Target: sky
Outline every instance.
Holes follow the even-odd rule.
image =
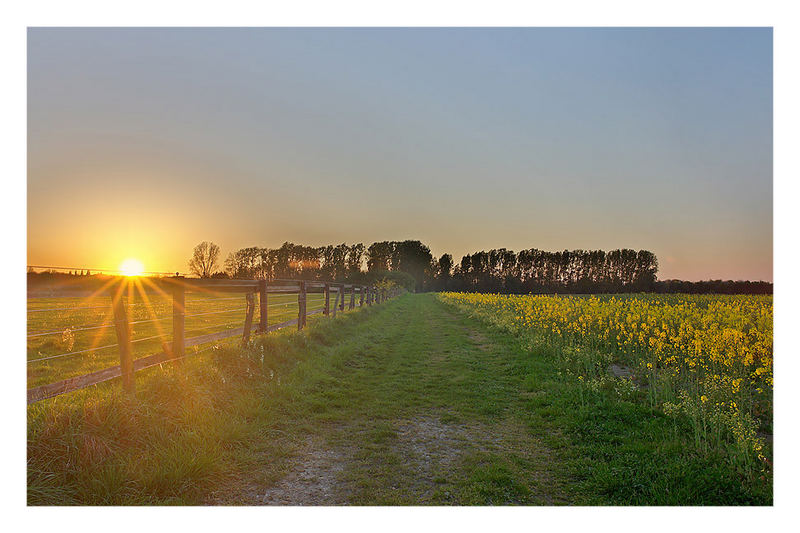
[[[125,257],[138,257],[149,271],[185,271],[194,244],[213,240],[227,253],[246,246],[278,247],[286,241],[310,245],[420,239],[437,255],[450,252],[455,258],[484,249],[647,249],[659,256],[659,279],[745,279],[773,281],[772,30],[768,28],[443,28],[297,29],[283,28],[129,29],[31,28],[28,32],[28,264],[114,270]]]

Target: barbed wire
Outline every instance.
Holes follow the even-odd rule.
[[[118,342],[74,351],[26,360],[28,364],[92,352],[96,352],[119,346]],[[110,327],[115,323],[111,321],[95,325],[84,325],[77,327],[69,327],[59,330],[40,332],[29,334],[27,338],[33,338],[50,335],[62,334],[67,330],[74,332],[93,330]],[[28,309],[28,313],[98,309],[112,309],[109,304],[99,306],[55,307],[45,307]],[[306,310],[314,313],[324,310],[325,292],[321,293],[307,293],[306,301],[312,304]],[[281,317],[294,314],[295,309],[289,309],[298,305],[297,300],[268,304],[267,308],[284,307],[281,311],[273,313],[270,317]],[[227,331],[242,323],[242,318],[225,324],[211,324],[201,327],[189,328],[188,332],[205,331],[211,328],[217,328],[217,331]],[[206,312],[185,314],[184,318],[239,312],[244,312],[245,308],[233,308],[229,309],[216,309]],[[174,304],[168,300],[135,302],[130,302],[128,297],[127,305],[132,307],[145,305],[151,308],[158,306],[170,307]],[[212,302],[218,300],[241,300],[241,296],[233,297],[200,297],[187,299],[187,303],[206,302]],[[340,308],[346,295],[346,290],[333,286],[329,291],[337,295],[331,307]],[[169,342],[169,337],[163,333],[131,340],[131,344],[144,342],[156,339],[160,339],[165,342]],[[157,322],[174,318],[170,316],[163,316],[154,318],[130,321],[129,325]],[[84,270],[65,267],[52,267],[32,265],[28,265],[29,268],[72,270]],[[195,349],[195,354],[216,346],[211,345],[199,350]],[[85,269],[100,272],[112,272],[106,269]],[[154,274],[168,274],[163,272],[151,272],[145,273]],[[345,304],[345,310],[349,310],[349,305]]]
[[[109,304],[104,306],[100,306],[78,307],[66,307],[46,308],[42,308],[28,309],[27,312],[29,313],[36,312],[55,311],[66,310],[91,309],[110,309],[111,307]]]
[[[68,326],[61,330],[45,332],[39,332],[34,334],[30,334],[26,337],[31,338],[56,334],[62,334],[67,330],[74,332],[101,329],[113,325],[113,320],[102,324],[85,327],[81,327],[73,328]],[[164,320],[171,319],[171,316],[164,316],[166,317],[155,318],[144,320],[136,320],[128,322],[130,325],[161,321]]]
[[[107,345],[99,347],[95,347],[86,349],[49,356],[44,357],[35,359],[31,359],[26,362],[29,363],[47,360],[59,358],[88,352],[97,351],[118,346],[118,343]]]
[[[236,321],[220,325],[215,324],[204,327],[199,327],[189,328],[186,332],[191,332],[204,331],[210,328],[228,328],[226,329],[215,329],[214,333],[224,332],[230,329],[235,329],[228,326],[234,326],[238,324],[242,324],[243,326],[243,321]]]
[[[186,303],[190,302],[201,301],[201,302],[206,301],[230,300],[238,300],[244,298],[241,296],[236,297],[219,297],[199,298],[185,299]]]
[[[76,328],[66,327],[62,330],[43,332],[39,332],[32,334],[28,334],[26,338],[33,338],[50,335],[59,334],[63,334],[67,331],[73,332],[84,331],[99,329],[107,327],[113,325],[113,321],[99,325],[90,327],[82,327]]]
[[[134,343],[141,342],[158,338],[164,339],[166,341],[170,340],[166,337],[167,336],[160,334],[158,334],[153,336],[136,339],[131,340],[132,345]]]
[[[225,310],[221,311],[215,311],[203,313],[185,314],[184,317],[185,318],[215,314],[219,314],[235,312],[243,312],[246,310],[242,308],[235,309],[231,309],[226,311]]]

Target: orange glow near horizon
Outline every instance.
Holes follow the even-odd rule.
[[[142,262],[137,259],[133,258],[126,258],[120,265],[119,269],[121,273],[125,276],[133,277],[137,276],[141,276],[144,272],[144,266]]]

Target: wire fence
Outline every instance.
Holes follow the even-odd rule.
[[[396,291],[358,285],[298,280],[278,280],[271,282],[252,280],[202,280],[171,276],[154,278],[108,277],[103,288],[94,287],[90,295],[74,296],[75,284],[48,287],[44,297],[29,287],[28,310],[28,404],[37,401],[106,381],[110,375],[122,378],[124,389],[133,391],[133,373],[160,363],[180,359],[186,355],[186,348],[193,347],[192,353],[200,353],[202,345],[240,336],[242,344],[248,342],[250,336],[294,325],[303,330],[310,315],[334,316],[339,312],[377,303],[395,295]]]

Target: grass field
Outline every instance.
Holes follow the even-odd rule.
[[[256,337],[247,349],[220,347],[177,364],[149,369],[137,376],[137,397],[125,397],[113,382],[28,406],[28,504],[401,504],[482,505],[513,504],[767,505],[772,503],[771,477],[739,468],[721,449],[697,446],[690,416],[681,412],[668,414],[648,400],[648,393],[618,379],[596,388],[576,379],[565,379],[564,354],[569,342],[541,342],[430,294],[406,294],[379,306],[355,310],[334,320],[315,316],[304,332],[288,331]]]
[[[28,388],[88,373],[119,364],[119,356],[110,298],[98,297],[90,300],[78,298],[28,298],[28,333],[27,346]],[[172,335],[172,302],[170,296],[137,291],[125,299],[132,326],[132,338],[135,358],[159,352],[163,343],[171,344]],[[246,315],[246,303],[244,294],[220,293],[186,293],[185,338],[243,327]],[[269,294],[268,299],[268,323],[271,325],[296,318],[298,313],[297,294]],[[310,292],[307,296],[307,313],[324,308],[324,294]],[[258,324],[258,296],[253,323]],[[331,290],[331,307],[335,300],[335,291]],[[189,349],[196,351],[207,347],[198,346]]]

